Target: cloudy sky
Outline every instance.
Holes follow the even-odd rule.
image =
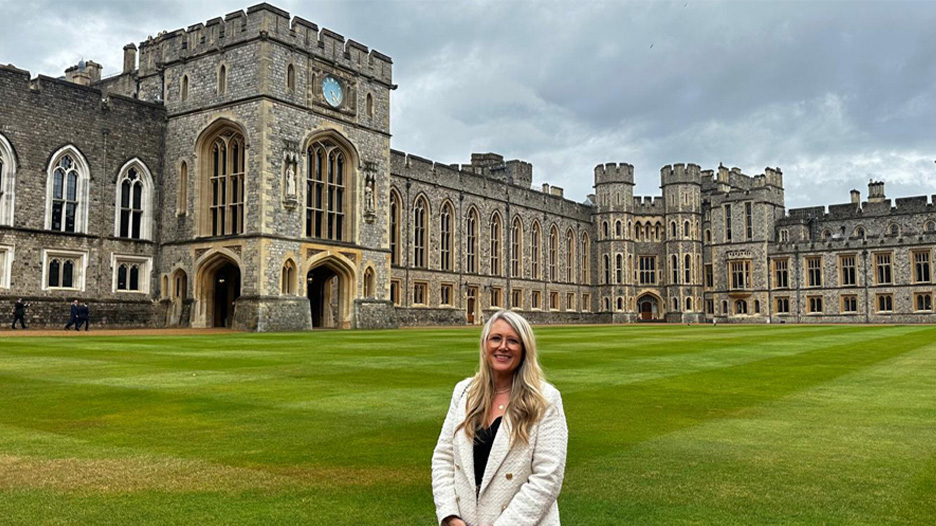
[[[868,179],[885,180],[888,198],[936,193],[936,3],[770,2],[476,1],[345,0],[312,2],[280,0],[270,3],[392,56],[397,89],[392,96],[392,147],[445,163],[467,163],[471,152],[492,151],[533,162],[535,180],[564,187],[568,198],[580,201],[591,191],[593,166],[607,162],[629,162],[635,166],[638,195],[658,195],[660,166],[673,163],[695,163],[707,168],[739,166],[747,174],[762,173],[765,166],[779,166],[784,172],[788,208],[847,202],[849,189],[858,188],[866,197]],[[52,1],[0,0],[0,62],[55,77],[82,58],[103,63],[106,75],[120,71],[122,46],[162,31],[181,28],[252,5],[252,0],[90,0]]]

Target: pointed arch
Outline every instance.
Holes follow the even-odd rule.
[[[465,271],[469,273],[478,273],[477,261],[479,226],[480,215],[477,208],[473,205],[471,205],[466,216],[466,251],[465,249],[466,260]]]
[[[439,224],[440,241],[439,245],[440,251],[439,257],[440,269],[446,271],[452,271],[454,258],[454,227],[455,209],[453,204],[450,199],[445,199],[440,207]]]
[[[575,279],[575,274],[574,270],[576,258],[575,257],[576,243],[574,230],[571,227],[567,229],[566,237],[565,256],[565,281],[568,283],[574,283]]]
[[[413,259],[412,266],[416,268],[428,268],[427,248],[429,240],[427,225],[428,227],[428,218],[431,214],[431,210],[428,199],[424,193],[420,192],[414,200],[413,205],[412,223],[413,229]]]
[[[501,261],[501,242],[503,238],[503,225],[500,213],[495,210],[492,214],[490,219],[489,246],[490,251],[489,255],[490,259],[490,272],[492,275],[499,276],[502,274]]]
[[[0,225],[12,226],[14,221],[14,215],[16,184],[17,162],[15,151],[10,143],[4,135],[0,134]]]
[[[555,282],[558,278],[558,262],[559,240],[559,232],[556,224],[552,224],[550,228],[548,247],[549,281]]]
[[[233,327],[236,315],[236,302],[241,294],[242,263],[238,255],[226,248],[219,248],[208,251],[195,262],[195,319],[192,326],[199,327]]]
[[[135,157],[124,164],[118,172],[115,187],[115,201],[114,236],[122,238],[151,240],[153,228],[153,198],[155,191],[154,182],[150,171],[143,161]]]
[[[363,275],[364,276],[363,283],[363,296],[366,298],[375,298],[375,272],[372,264],[368,264],[365,269]]]
[[[354,293],[357,289],[358,276],[354,262],[337,252],[325,251],[317,254],[311,258],[305,266],[306,286],[306,294],[310,301],[311,315],[314,327],[326,327],[349,328],[354,324],[352,318]]]
[[[69,144],[59,149],[52,155],[47,171],[46,206],[45,228],[56,232],[86,233],[88,224],[90,169],[86,159],[74,145]]]
[[[187,215],[188,209],[188,194],[189,178],[188,174],[189,166],[186,160],[182,160],[179,166],[179,178],[177,192],[176,215]]]
[[[511,257],[511,276],[517,278],[522,277],[522,262],[523,232],[523,224],[519,215],[515,215],[512,222],[511,233],[511,247],[510,251]]]
[[[196,185],[196,213],[199,236],[226,236],[242,234],[245,230],[246,206],[247,199],[245,195],[249,144],[244,126],[226,118],[219,118],[205,127],[196,141],[198,183]]]
[[[285,259],[281,272],[281,287],[280,291],[281,295],[296,295],[298,288],[298,279],[297,266],[292,257]]]
[[[542,250],[541,246],[542,240],[542,229],[538,220],[534,220],[531,229],[531,253],[530,257],[531,263],[531,279],[541,279],[541,260]]]
[[[587,232],[583,231],[581,234],[581,278],[581,283],[585,285],[590,285],[590,239]]]
[[[391,186],[390,193],[390,207],[389,212],[390,216],[389,220],[390,228],[389,237],[391,256],[391,265],[400,265],[400,227],[402,204],[402,199],[400,193],[395,187]]]
[[[360,167],[360,157],[357,150],[349,140],[336,130],[324,130],[310,136],[305,142],[304,149],[306,153],[305,220],[305,229],[306,237],[339,241],[353,241],[357,236],[356,205],[356,198],[359,182],[358,171]]]
[[[296,81],[295,66],[291,63],[287,65],[286,80],[286,89],[290,92],[294,92],[296,88]]]
[[[222,61],[218,67],[217,72],[217,95],[225,95],[227,86],[227,67],[226,63]]]

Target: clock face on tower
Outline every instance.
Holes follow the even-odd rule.
[[[341,83],[338,80],[331,76],[326,76],[322,82],[323,95],[326,101],[331,107],[339,107],[343,101],[343,91]]]

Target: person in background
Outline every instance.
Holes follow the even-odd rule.
[[[64,328],[66,330],[70,329],[74,325],[78,322],[78,313],[79,303],[77,299],[74,299],[70,307],[70,313],[68,322]]]
[[[25,323],[25,317],[26,309],[30,306],[21,297],[14,303],[13,318],[12,329],[16,329],[17,320],[19,322],[23,330],[28,328]]]
[[[79,331],[84,324],[85,331],[88,331],[89,327],[90,310],[88,305],[85,301],[85,303],[79,305],[77,317],[78,317],[78,321],[76,325],[76,331]]]
[[[558,526],[560,522],[557,500],[564,476],[568,433],[560,392],[545,380],[538,361],[534,335],[527,321],[514,311],[499,311],[488,319],[481,336],[479,369],[475,376],[457,383],[432,459],[432,485],[438,523],[443,526]]]

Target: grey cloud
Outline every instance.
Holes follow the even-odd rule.
[[[639,194],[657,194],[659,167],[673,162],[694,162],[713,169],[720,161],[756,174],[768,165],[784,168],[789,207],[847,201],[847,190],[865,185],[869,177],[887,179],[889,196],[936,192],[932,123],[936,114],[936,53],[931,28],[936,26],[936,11],[928,3],[652,2],[562,2],[303,1],[285,0],[273,4],[392,56],[398,88],[393,94],[393,147],[444,162],[467,162],[471,151],[494,151],[533,162],[535,179],[566,187],[566,195],[580,201],[591,189],[591,169],[600,162],[625,161],[635,164]],[[160,31],[180,28],[247,7],[254,2],[112,1],[36,2],[0,1],[0,62],[11,62],[38,73],[57,75],[80,56],[104,62],[106,73],[117,71],[122,45]]]

